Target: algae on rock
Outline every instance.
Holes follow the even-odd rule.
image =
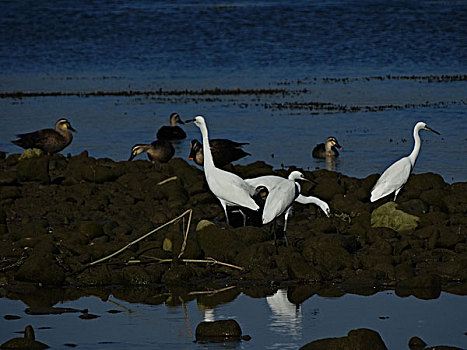
[[[396,208],[398,207],[397,203],[391,201],[381,206],[373,211],[371,215],[371,227],[387,227],[399,232],[414,230],[417,227],[421,219],[417,216],[409,214]]]

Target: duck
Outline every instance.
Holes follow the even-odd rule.
[[[317,144],[314,148],[312,152],[312,156],[315,158],[325,159],[329,157],[338,157],[340,153],[336,150],[338,149],[343,150],[343,147],[339,145],[339,144],[336,138],[331,136],[332,137],[328,137],[325,143]]]
[[[175,152],[174,146],[168,141],[164,140],[157,140],[149,144],[136,144],[132,147],[130,156],[129,161],[133,160],[133,158],[142,153],[146,152],[148,157],[152,162],[157,161],[163,163],[168,162],[173,156]]]
[[[370,201],[374,202],[394,192],[394,200],[395,202],[398,194],[407,181],[414,167],[421,148],[421,139],[418,133],[422,130],[430,131],[440,136],[440,133],[432,129],[424,122],[420,121],[415,124],[413,131],[414,147],[411,153],[407,156],[400,159],[387,168],[381,175],[372,189],[371,194]]]
[[[211,139],[210,142],[210,147],[212,154],[215,166],[221,168],[234,161],[235,161],[252,154],[250,154],[244,151],[241,147],[249,143],[241,143],[233,141],[226,139]],[[197,140],[195,139],[190,142],[190,150],[189,159],[194,161],[198,165],[202,166],[204,162],[203,149],[203,145]]]
[[[55,129],[50,128],[22,134],[17,134],[18,139],[11,142],[25,149],[32,148],[37,148],[48,154],[49,156],[61,151],[65,148],[72,142],[73,138],[72,132],[77,133],[77,131],[73,128],[68,120],[64,118],[60,118],[55,125]]]
[[[181,119],[178,113],[171,113],[169,120],[169,126],[162,126],[157,132],[156,136],[158,140],[163,140],[172,141],[181,140],[186,138],[186,134],[184,130],[176,124],[185,124]]]
[[[256,212],[261,208],[255,201],[253,197],[257,194],[256,187],[250,185],[237,175],[216,167],[213,160],[210,144],[207,125],[203,116],[197,116],[192,121],[200,130],[202,135],[203,147],[204,161],[203,165],[206,181],[210,190],[219,200],[224,211],[227,225],[230,225],[227,209],[227,206],[237,206],[247,208]]]

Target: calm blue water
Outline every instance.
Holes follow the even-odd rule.
[[[0,320],[0,343],[12,337],[22,336],[14,332],[22,331],[27,324],[33,325],[38,340],[46,343],[54,349],[70,349],[65,344],[76,344],[79,349],[266,349],[274,350],[296,349],[314,340],[330,337],[340,337],[357,328],[368,328],[378,332],[389,349],[408,349],[408,342],[411,337],[418,336],[431,346],[438,345],[448,345],[466,348],[465,326],[467,319],[464,306],[460,306],[466,298],[443,292],[437,300],[421,300],[413,297],[399,298],[392,292],[382,292],[366,297],[348,294],[337,298],[322,297],[315,295],[299,305],[292,304],[287,298],[287,290],[280,290],[266,298],[253,298],[241,293],[233,301],[208,308],[199,300],[188,301],[181,306],[153,305],[126,302],[111,296],[107,302],[95,297],[87,297],[61,303],[55,307],[87,308],[89,312],[101,317],[91,320],[81,320],[79,314],[45,315],[28,315],[24,311],[27,306],[20,301],[0,299],[1,314],[20,315],[20,320]],[[219,320],[233,318],[240,324],[243,333],[253,337],[250,341],[226,344],[206,344],[194,343],[196,326],[203,321]],[[123,312],[115,314],[108,313],[109,309]]]
[[[467,1],[449,1],[249,1],[208,2],[198,1],[32,1],[2,0],[0,4],[0,92],[72,92],[189,89],[284,89],[284,93],[210,96],[177,95],[161,96],[136,96],[0,98],[0,150],[15,153],[23,151],[9,142],[16,134],[53,126],[58,117],[66,116],[79,132],[64,153],[79,154],[85,149],[94,157],[108,157],[118,160],[128,159],[132,144],[152,141],[158,128],[167,123],[169,114],[176,110],[185,120],[204,114],[212,138],[225,138],[251,143],[244,148],[252,155],[241,160],[240,165],[262,159],[277,168],[294,165],[306,169],[327,168],[358,177],[382,172],[390,163],[411,151],[413,124],[422,119],[442,136],[424,132],[422,149],[414,172],[439,172],[447,182],[467,180],[466,120],[467,110],[467,84],[465,79],[434,81],[422,77],[448,75],[463,76],[467,75]],[[353,328],[368,327],[378,330],[390,348],[405,348],[410,335],[419,335],[432,345],[449,342],[445,335],[456,335],[453,345],[466,346],[464,335],[455,327],[465,323],[465,317],[450,317],[464,306],[465,298],[444,296],[438,300],[424,302],[379,294],[373,297],[346,297],[335,300],[312,298],[303,305],[298,318],[278,325],[273,315],[261,309],[254,324],[241,310],[249,310],[254,300],[244,297],[221,309],[220,316],[234,316],[253,339],[239,348],[294,348],[319,337],[342,336]],[[202,348],[191,343],[193,327],[203,317],[192,301],[188,306],[191,321],[187,323],[183,310],[139,305],[139,313],[112,317],[118,325],[107,333],[110,316],[87,322],[66,315],[59,318],[49,316],[38,322],[23,314],[24,320],[42,326],[59,320],[52,331],[36,331],[39,339],[58,347],[66,341],[77,342],[80,348],[95,348],[98,342],[116,341],[101,348],[154,348],[155,339],[160,339],[167,348]],[[333,134],[345,148],[335,164],[310,158],[313,146]],[[186,125],[187,139],[176,145],[177,157],[187,158],[189,141],[201,135],[195,125]],[[24,327],[24,322],[2,321],[2,341]],[[329,103],[336,109],[308,109],[303,103]],[[296,332],[299,343],[284,343],[284,330]],[[3,300],[1,310],[21,310],[24,306]],[[454,312],[430,313],[438,303]],[[145,333],[132,338],[136,329],[150,325]],[[90,327],[85,341],[78,327]],[[159,327],[169,324],[170,332],[158,332]],[[255,300],[266,309],[266,300]],[[389,320],[382,321],[377,317],[389,315]],[[347,309],[345,318],[338,313]],[[89,299],[78,303],[89,305]],[[406,79],[414,75],[422,78]]]
[[[11,153],[22,151],[10,143],[15,134],[52,126],[59,117],[67,116],[79,133],[66,151],[75,154],[87,149],[92,156],[126,160],[132,144],[152,141],[158,128],[167,122],[169,113],[177,111],[187,120],[199,114],[205,115],[213,138],[227,138],[250,143],[246,150],[253,155],[239,162],[243,164],[262,159],[277,168],[293,165],[307,169],[330,168],[358,178],[381,172],[393,161],[410,152],[412,145],[412,126],[422,119],[443,135],[421,135],[425,141],[415,172],[437,172],[448,182],[465,181],[467,172],[465,126],[467,87],[465,77],[459,81],[432,82],[426,79],[404,79],[408,76],[466,75],[467,71],[467,3],[462,1],[328,1],[235,1],[225,2],[181,1],[176,3],[165,1],[0,1],[0,92],[27,91],[58,92],[119,91],[173,89],[211,89],[215,88],[284,89],[285,94],[267,95],[216,96],[210,99],[187,95],[162,97],[62,97],[14,99],[0,98],[0,149]],[[310,157],[312,147],[333,134],[345,148],[336,164],[326,164]],[[177,145],[177,157],[187,158],[189,140],[201,137],[198,129],[187,125],[188,140]],[[341,108],[330,110],[312,110],[305,108],[281,108],[296,103],[331,103]],[[388,75],[397,78],[381,80],[367,78]],[[342,108],[353,109],[353,113],[343,113]],[[353,79],[332,81],[328,78]],[[382,111],[369,112],[383,106]]]

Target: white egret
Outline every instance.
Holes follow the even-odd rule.
[[[267,224],[284,214],[284,237],[287,245],[287,239],[285,235],[288,217],[291,213],[292,203],[300,194],[300,185],[295,181],[300,180],[307,180],[301,172],[297,171],[293,171],[288,177],[287,179],[277,176],[270,175],[251,179],[246,179],[245,181],[256,188],[260,186],[266,187],[269,193],[267,195],[263,210],[262,219],[262,224]]]
[[[176,123],[184,124],[180,117],[178,113],[171,113],[169,120],[170,125],[162,126],[157,132],[156,136],[158,140],[163,140],[172,141],[184,139],[186,138],[186,134],[184,130],[180,127]]]
[[[344,148],[340,145],[335,137],[328,137],[325,143],[321,143],[315,146],[315,147],[312,152],[312,156],[315,158],[319,158],[324,159],[331,157],[336,157],[340,154],[337,150],[337,148],[341,150]]]
[[[413,168],[414,168],[421,146],[421,140],[419,134],[419,130],[427,130],[439,135],[438,132],[430,128],[423,122],[418,122],[415,126],[413,131],[414,143],[414,147],[410,155],[402,158],[394,163],[384,171],[376,183],[371,192],[371,203],[394,192],[394,200],[395,202],[399,192],[407,181]]]
[[[255,195],[255,187],[245,182],[243,179],[236,175],[227,171],[217,168],[214,164],[209,142],[208,131],[205,120],[202,116],[197,116],[193,121],[201,130],[203,146],[204,162],[204,171],[207,183],[210,189],[219,200],[225,212],[227,224],[229,224],[229,221],[227,211],[227,206],[238,206],[245,207],[249,209],[257,211],[259,207],[252,197]]]
[[[324,212],[327,217],[329,217],[331,213],[329,205],[324,201],[316,197],[312,196],[304,196],[300,194],[294,201],[303,204],[314,204],[320,207],[320,209]]]

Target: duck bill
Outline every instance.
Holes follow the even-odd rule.
[[[440,135],[440,133],[435,130],[430,128],[431,127],[425,126],[425,129],[434,133],[438,135]]]
[[[136,155],[132,153],[129,158],[128,161],[132,161],[135,157]]]
[[[68,127],[68,130],[73,131],[71,132],[77,133],[77,129],[76,131],[71,125]]]
[[[339,145],[337,145],[337,147],[339,150],[343,150],[343,147]]]

